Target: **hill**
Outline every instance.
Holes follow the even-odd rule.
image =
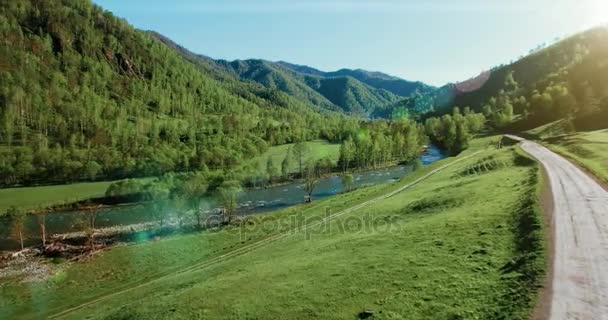
[[[452,84],[441,88],[437,91],[421,95],[418,99],[427,102],[427,107],[434,111],[426,116],[441,115],[452,111],[455,106],[468,107],[476,111],[483,111],[495,127],[510,131],[518,131],[527,130],[560,119],[570,119],[571,124],[581,129],[594,129],[605,128],[608,120],[608,31],[605,27],[598,27],[567,38],[548,47],[541,48],[513,63],[494,68],[462,83]],[[406,99],[402,104],[415,102]]]
[[[350,77],[356,79],[365,84],[377,89],[383,89],[392,93],[398,96],[405,97],[409,96],[417,92],[427,92],[432,90],[435,88],[431,86],[418,81],[410,81],[389,75],[380,72],[368,71],[360,69],[353,70],[349,69],[342,69],[332,72],[325,72],[306,66],[297,65],[281,61],[277,63],[294,71],[304,74],[328,78],[343,77]]]
[[[367,116],[376,109],[399,100],[399,97],[384,89],[371,86],[349,76],[337,76],[333,77],[322,75],[315,75],[308,73],[300,73],[289,68],[285,68],[283,64],[263,60],[252,59],[248,60],[238,60],[234,61],[216,60],[215,63],[223,70],[242,80],[249,80],[263,85],[268,88],[279,90],[305,103],[331,110],[336,110],[357,115]]]
[[[297,65],[284,62],[274,62],[258,59],[228,61],[224,60],[215,60],[206,56],[193,53],[164,36],[155,32],[149,32],[157,39],[180,52],[185,58],[201,67],[207,72],[215,73],[224,80],[227,74],[234,78],[260,84],[267,88],[281,91],[303,103],[334,111],[339,111],[367,117],[371,114],[377,114],[376,110],[391,105],[399,100],[416,92],[426,92],[434,89],[422,83],[408,81],[377,72],[344,69],[334,72],[325,72],[306,66]]]
[[[263,215],[248,217],[248,226],[230,226],[222,229],[115,247],[81,262],[48,264],[52,275],[36,284],[21,281],[18,276],[8,276],[0,287],[0,315],[8,319],[44,318],[60,313],[61,319],[183,319],[200,318],[223,319],[357,319],[366,310],[382,319],[528,319],[544,274],[545,253],[540,209],[537,202],[538,166],[515,148],[487,148],[498,141],[494,138],[474,141],[472,149],[456,159],[450,158],[407,176],[402,181],[357,190],[320,201]],[[396,192],[409,186],[406,192]]]
[[[357,120],[304,103],[288,95],[252,82],[239,81],[207,61],[205,69],[184,58],[183,54],[158,41],[148,33],[134,29],[128,23],[86,0],[36,1],[4,1],[0,5],[0,83],[0,184],[9,185],[107,179],[154,175],[170,171],[186,171],[208,168],[227,168],[264,152],[268,146],[320,138],[332,141],[340,140],[343,132],[357,126]]]

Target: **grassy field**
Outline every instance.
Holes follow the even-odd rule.
[[[47,206],[73,202],[103,195],[108,187],[113,181],[107,182],[96,182],[49,186],[0,189],[0,213],[4,213],[10,206],[16,206],[23,209],[32,209],[42,206]],[[309,150],[306,160],[310,159],[316,160],[328,157],[335,163],[338,159],[340,145],[321,140],[307,142]],[[265,170],[268,157],[272,157],[275,164],[279,169],[289,147],[293,147],[293,144],[270,147],[269,150],[262,155],[250,161],[251,164],[257,166],[260,164]],[[291,168],[291,172],[298,172],[298,166],[294,157]]]
[[[335,163],[339,160],[339,154],[340,144],[336,144],[323,140],[316,140],[314,141],[306,142],[309,151],[304,159],[304,163],[309,160],[314,161],[328,157]],[[289,148],[293,148],[294,144],[283,145],[270,147],[265,153],[251,160],[250,164],[256,166],[260,166],[265,169],[269,157],[273,159],[274,165],[280,168],[281,164],[284,159]],[[290,172],[298,172],[299,169],[297,159],[293,156]]]
[[[608,129],[595,131],[569,133],[564,127],[563,122],[558,121],[533,130],[529,132],[536,137],[545,145],[554,151],[572,160],[589,171],[603,181],[608,183]]]
[[[461,157],[478,150],[483,151],[436,174],[403,192],[348,213],[327,223],[280,238],[245,254],[202,268],[194,268],[178,273],[174,272],[292,229],[295,225],[310,224],[323,218],[327,212],[338,212],[390,192],[455,159],[446,159],[406,177],[401,182],[367,188],[314,203],[254,217],[248,227],[234,227],[215,232],[173,237],[159,241],[113,248],[83,263],[51,265],[54,274],[47,281],[24,283],[15,278],[3,279],[0,286],[0,319],[34,319],[43,318],[100,297],[106,297],[101,301],[67,313],[58,318],[76,319],[355,319],[362,310],[373,310],[375,319],[526,319],[535,300],[535,290],[543,277],[544,245],[537,200],[538,166],[514,148],[496,149],[487,148],[490,140],[475,140],[473,147]]]
[[[0,213],[5,211],[12,205],[25,209],[32,209],[41,206],[45,206],[61,204],[65,202],[73,202],[97,196],[103,195],[108,187],[113,182],[92,182],[88,183],[78,183],[74,184],[34,187],[10,188],[0,189]]]

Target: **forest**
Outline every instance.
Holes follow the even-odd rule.
[[[277,90],[235,80],[220,81],[205,73],[149,34],[135,29],[122,20],[86,0],[63,1],[10,1],[0,4],[0,110],[0,184],[4,186],[45,184],[151,176],[169,172],[187,172],[206,168],[217,169],[229,168],[265,151],[269,146],[320,138],[332,141],[340,141],[359,129],[359,119],[307,105]]]
[[[407,98],[397,104],[426,109],[428,111],[421,118],[437,117],[450,112],[454,106],[468,106],[473,110],[484,114],[493,128],[502,132],[522,132],[559,119],[566,119],[573,129],[588,130],[603,128],[608,121],[608,68],[608,28],[598,27],[561,40],[549,46],[544,44],[518,60],[509,64],[495,67],[477,77],[461,83],[447,85],[434,91]]]

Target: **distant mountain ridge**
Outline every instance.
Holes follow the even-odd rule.
[[[359,69],[355,70],[343,69],[332,72],[326,72],[307,66],[294,64],[282,61],[275,62],[259,59],[253,59],[229,61],[220,59],[216,60],[203,55],[193,53],[160,34],[153,32],[149,32],[156,38],[171,47],[179,51],[183,56],[204,68],[209,72],[215,72],[217,77],[224,77],[228,74],[240,80],[251,81],[261,84],[267,88],[279,90],[303,102],[326,109],[365,116],[380,114],[377,111],[415,93],[427,93],[435,88],[420,82],[414,82],[405,80],[379,72],[373,72]]]
[[[376,71],[369,71],[361,69],[341,69],[337,71],[329,72],[324,72],[307,66],[297,65],[282,61],[279,61],[278,64],[297,72],[310,75],[324,77],[342,77],[349,76],[375,88],[386,90],[396,95],[404,97],[409,96],[415,92],[422,92],[431,91],[436,88],[419,81],[410,81],[402,79],[401,78]]]

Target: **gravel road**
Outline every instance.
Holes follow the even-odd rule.
[[[573,164],[539,144],[516,137],[508,136],[521,142],[521,147],[543,164],[548,174],[554,203],[553,221],[554,235],[554,252],[551,305],[549,319],[554,320],[575,319],[608,320],[608,193],[595,181]]]

